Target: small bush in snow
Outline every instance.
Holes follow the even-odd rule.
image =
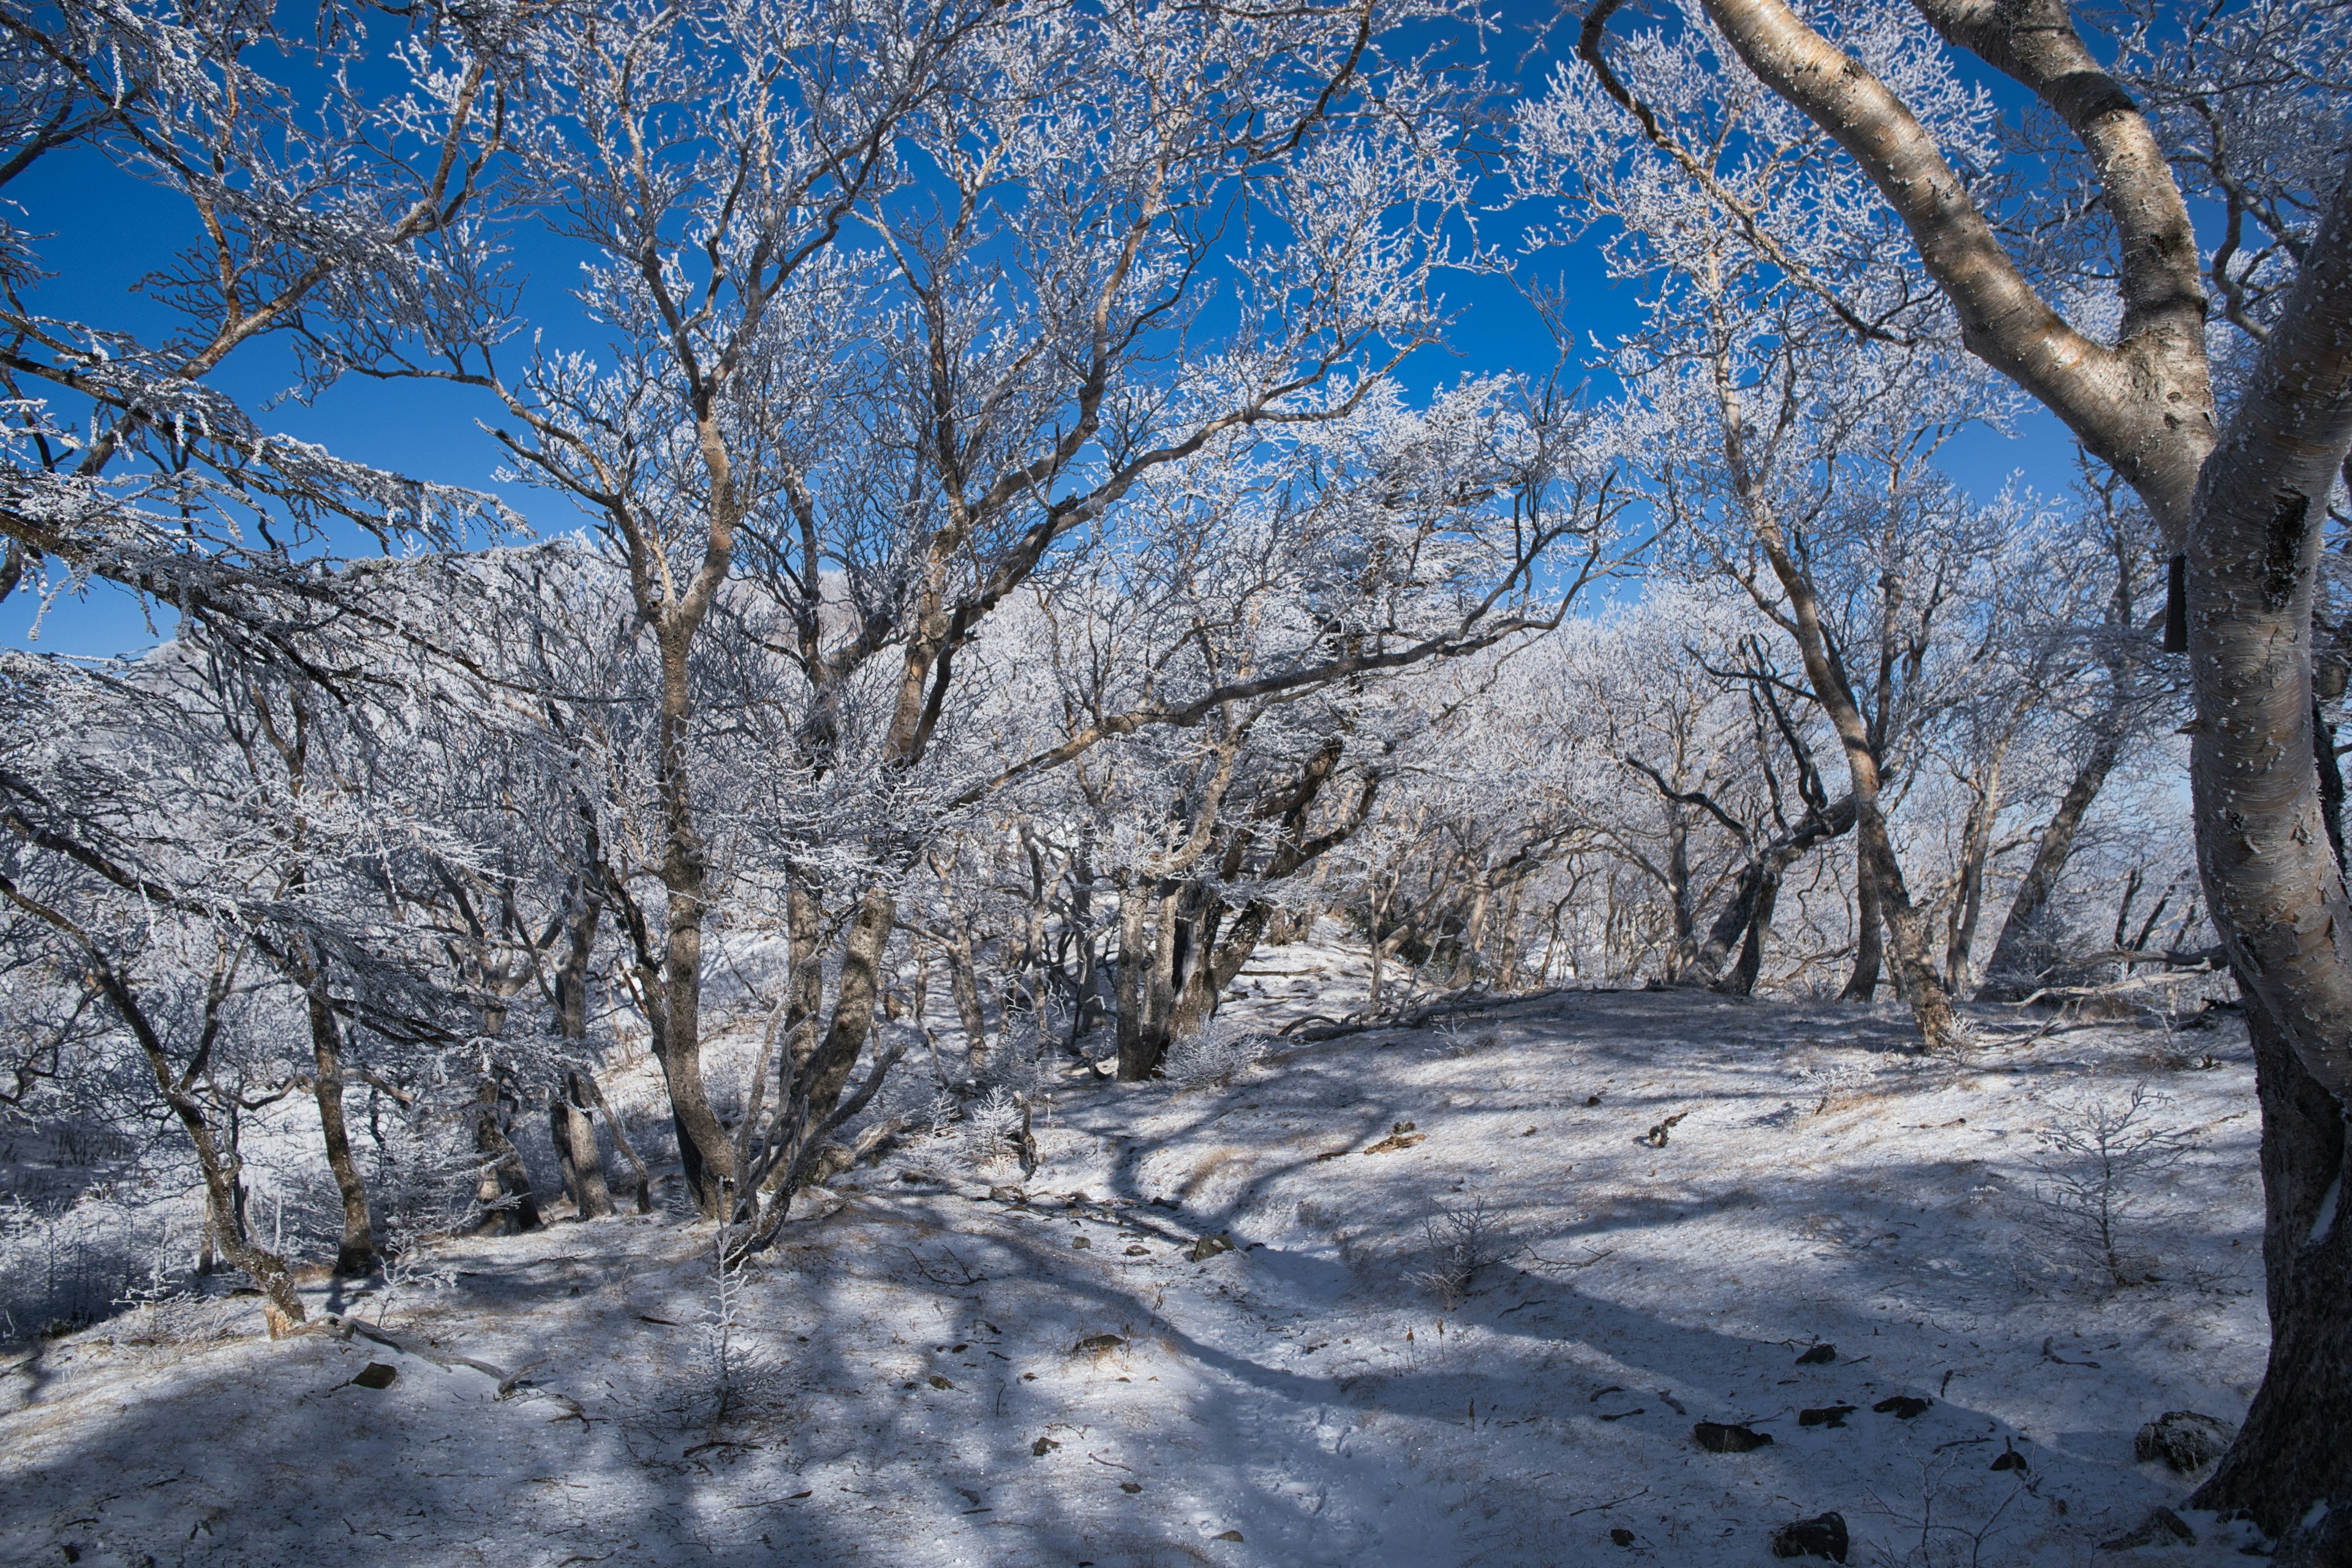
[[[1426,1265],[1411,1277],[1435,1295],[1443,1306],[1451,1310],[1468,1296],[1479,1273],[1507,1257],[1510,1249],[1498,1217],[1480,1198],[1462,1209],[1444,1208],[1423,1221]]]
[[[935,1138],[950,1136],[962,1115],[961,1100],[955,1095],[943,1089],[934,1094],[926,1111],[930,1135]]]
[[[1852,1097],[1870,1080],[1871,1075],[1866,1069],[1853,1068],[1799,1068],[1795,1076],[1813,1099],[1812,1114],[1821,1114]]]
[[[1434,1025],[1433,1030],[1449,1056],[1459,1058],[1494,1048],[1501,1043],[1498,1033],[1492,1028],[1479,1028],[1459,1017],[1444,1019]]]
[[[967,1109],[964,1119],[970,1157],[975,1165],[984,1165],[1017,1157],[1020,1152],[1020,1136],[1024,1119],[1022,1102],[1015,1093],[1001,1084],[991,1089],[987,1096]]]
[[[1161,1075],[1181,1088],[1225,1087],[1266,1052],[1265,1037],[1221,1020],[1213,1020],[1197,1035],[1171,1045],[1162,1059]]]
[[[2156,1260],[2143,1249],[2147,1229],[2164,1214],[2164,1202],[2156,1186],[2163,1172],[2178,1164],[2194,1147],[2191,1135],[2158,1124],[2169,1100],[2142,1081],[2120,1090],[2095,1086],[2052,1100],[2053,1124],[2035,1134],[2041,1149],[2031,1162],[2040,1176],[2033,1193],[2034,1211],[2045,1234],[2058,1245],[2061,1263],[2086,1274],[2109,1289],[2127,1287],[2146,1280]]]
[[[748,1259],[730,1257],[732,1247],[743,1235],[743,1226],[720,1224],[715,1229],[710,1257],[711,1297],[704,1314],[687,1411],[688,1424],[706,1425],[715,1433],[730,1417],[751,1413],[774,1389],[781,1368],[751,1338],[742,1319]]]

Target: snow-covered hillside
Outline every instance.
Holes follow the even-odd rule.
[[[1040,1168],[973,1163],[965,1136],[918,1137],[846,1178],[747,1274],[734,1342],[737,1408],[714,1425],[704,1326],[712,1313],[711,1229],[656,1215],[449,1247],[450,1287],[318,1305],[376,1320],[422,1355],[327,1331],[269,1344],[240,1313],[215,1340],[195,1321],[128,1318],[19,1356],[0,1381],[0,1559],[25,1563],[449,1563],[1307,1564],[1768,1563],[1776,1528],[1833,1509],[1849,1525],[1854,1563],[2075,1564],[2185,1498],[2194,1479],[2132,1458],[2135,1430],[2171,1410],[2237,1419],[2263,1364],[2255,1117],[2243,1035],[2233,1020],[2179,1034],[2120,1022],[2051,1029],[2001,1008],[1976,1012],[1982,1052],[1964,1066],[1919,1058],[1899,1016],[1689,994],[1580,992],[1510,1004],[1448,1024],[1283,1048],[1219,1087],[1065,1079],[1038,1131]],[[2137,1184],[2147,1281],[2119,1290],[2097,1279],[2036,1200],[2042,1131],[2144,1080],[2194,1150]],[[1494,1222],[1489,1258],[1457,1299],[1437,1265],[1472,1215]],[[1310,988],[1258,973],[1239,1014],[1297,1014]],[[2236,1561],[2232,1528],[2184,1513],[2200,1540],[2170,1562]],[[1706,1452],[1697,1422],[1743,1425],[1772,1441],[1749,1452]],[[352,1382],[372,1362],[398,1374],[382,1390]],[[1315,980],[1304,947],[1266,956]]]

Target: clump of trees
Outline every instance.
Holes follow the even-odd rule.
[[[1869,1000],[1891,985],[1931,1051],[1966,1047],[1961,1005],[2155,965],[2229,968],[2244,992],[2263,1083],[2273,1375],[2202,1501],[2246,1510],[2305,1562],[2340,1554],[2352,1479],[2331,1432],[2352,1259],[2336,1213],[2352,1023],[2335,719],[2351,667],[2334,536],[2352,418],[2343,14],[2326,0],[2120,11],[2096,35],[2066,6],[1717,0],[1583,10],[1547,77],[1512,95],[1476,12],[1450,0],[1099,8],[1052,0],[347,6],[305,14],[224,5],[0,6],[0,185],[57,163],[146,184],[184,216],[120,320],[72,321],[43,308],[62,212],[0,215],[3,598],[130,594],[169,639],[114,662],[0,654],[0,951],[11,1004],[0,1106],[55,1170],[137,1172],[160,1256],[249,1279],[278,1331],[304,1317],[297,1268],[403,1269],[432,1230],[595,1216],[670,1187],[738,1253],[765,1246],[806,1186],[969,1100],[1011,1142],[1039,1077],[1082,1063],[1139,1080],[1203,1037],[1260,947],[1338,931],[1370,951],[1370,1016],[1458,990],[1641,981]],[[494,493],[419,482],[278,433],[257,384],[314,398],[354,381],[470,406],[503,458]],[[1467,279],[1519,289],[1557,335],[1543,362],[1455,377],[1437,366]],[[2080,444],[2071,489],[1957,484],[1955,440],[2041,408]],[[1597,247],[1638,317],[1603,344],[1549,268],[1568,246]],[[18,1182],[19,1229],[99,1201],[73,1181]],[[2016,122],[1990,111],[1987,71],[2032,98]],[[659,1095],[623,1093],[615,1069],[644,1050]],[[2198,852],[2180,851],[2184,764]]]

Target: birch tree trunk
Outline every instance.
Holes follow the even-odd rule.
[[[2196,706],[2190,763],[2200,868],[2209,906],[2247,1001],[2264,1114],[2265,1257],[2273,1335],[2269,1365],[2238,1442],[2195,1500],[2200,1507],[2243,1508],[2281,1542],[2277,1561],[2310,1564],[2352,1562],[2352,1447],[2344,1427],[2352,1402],[2352,1227],[2344,1221],[2347,1110],[2352,1110],[2352,907],[2329,836],[2315,751],[2312,614],[2324,511],[2352,441],[2352,166],[2346,167],[2285,312],[2264,350],[2254,384],[2203,473],[2188,568],[2189,642]]]

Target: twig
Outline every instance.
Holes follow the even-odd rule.
[[[1580,1268],[1591,1266],[1612,1255],[1616,1248],[1602,1249],[1591,1253],[1586,1258],[1579,1260],[1554,1260],[1544,1258],[1530,1246],[1523,1249],[1526,1256],[1538,1263],[1550,1268]]]

